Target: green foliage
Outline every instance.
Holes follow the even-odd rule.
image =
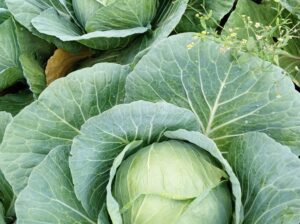
[[[277,224],[290,220],[297,220],[299,212],[297,206],[300,197],[296,183],[300,180],[296,173],[300,165],[298,158],[300,145],[299,98],[290,80],[282,74],[282,69],[249,54],[242,53],[236,54],[222,44],[195,33],[173,36],[161,42],[150,50],[133,68],[110,63],[102,63],[76,72],[55,82],[42,93],[39,99],[23,110],[15,117],[6,130],[0,149],[0,167],[16,194],[16,215],[20,223],[56,222],[71,223],[134,223],[159,222],[161,215],[171,223],[198,223],[201,219],[208,223],[264,223],[267,219]],[[285,174],[277,185],[280,190],[261,193],[274,179]],[[285,191],[269,206],[269,202],[281,189]],[[274,169],[279,154],[283,159],[279,167]],[[287,210],[282,202],[296,207]],[[282,183],[295,178],[286,188]],[[252,171],[254,176],[242,177]],[[266,156],[273,156],[267,164]],[[255,202],[256,197],[261,198],[259,203]],[[259,170],[261,176],[254,175]]]
[[[300,217],[300,99],[292,81],[299,84],[299,0],[234,1],[156,0],[77,0],[0,0],[0,143],[0,224],[18,223],[23,224],[53,223],[76,224],[147,224],[151,223],[182,224],[204,223],[209,224],[298,224]],[[56,50],[64,57],[53,56],[49,61],[52,77],[60,77],[55,70],[69,70],[61,66],[77,63],[72,60],[86,53],[86,60],[73,68],[77,70],[46,87],[45,76],[50,67],[45,65],[53,50],[52,43],[63,49]]]
[[[177,24],[187,5],[187,0],[182,1],[148,0],[139,1],[133,0],[97,1],[99,0],[77,1],[60,1],[58,0],[41,2],[37,0],[6,0],[6,4],[16,19],[18,21],[29,30],[39,36],[46,39],[60,47],[73,51],[77,51],[81,48],[80,43],[88,47],[100,50],[111,50],[117,48],[121,48],[127,45],[137,36],[144,36],[152,42],[161,38],[154,35],[151,39],[148,34],[163,29],[163,37],[168,36]],[[144,37],[138,43],[144,45]],[[146,48],[151,44],[149,43],[142,49]]]
[[[44,65],[52,52],[53,48],[46,42],[34,36],[16,22],[5,8],[0,9],[0,48],[1,52],[0,59],[0,109],[14,114],[18,113],[22,108],[32,102],[33,98],[38,96],[46,86],[44,71]],[[7,90],[14,87],[18,83],[26,83],[31,91],[18,90],[10,94]]]
[[[232,8],[232,13],[228,8],[226,12],[231,14],[228,18],[222,17],[224,21],[220,23],[220,19],[216,19],[214,15],[217,11],[215,10],[208,11],[209,8],[203,6],[203,4],[193,9],[192,18],[187,21],[193,21],[191,26],[195,28],[187,28],[190,30],[201,32],[199,36],[208,35],[213,39],[223,43],[228,48],[237,50],[235,52],[244,51],[252,54],[279,66],[285,69],[287,75],[291,77],[295,83],[299,85],[300,79],[300,24],[298,16],[300,4],[295,1],[263,0],[260,4],[250,0],[238,0],[237,5]],[[223,34],[219,35],[220,31]]]

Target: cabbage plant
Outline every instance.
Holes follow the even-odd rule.
[[[17,197],[15,207],[18,223],[28,224],[41,223],[162,223],[213,223],[242,223],[246,224],[285,223],[299,223],[300,177],[300,138],[300,101],[291,81],[282,74],[282,69],[260,59],[244,53],[239,54],[214,41],[198,37],[194,32],[173,36],[161,42],[150,50],[134,68],[111,63],[101,63],[89,68],[82,69],[54,82],[40,95],[39,99],[20,112],[7,127],[0,148],[0,167]]]
[[[146,48],[152,41],[168,36],[172,31],[179,21],[187,6],[187,0],[180,1],[156,0],[145,0],[141,1],[131,0],[75,0],[71,1],[51,0],[42,1],[36,0],[6,0],[6,4],[16,19],[33,33],[54,43],[59,47],[74,51],[78,51],[81,44],[95,49],[104,50],[109,50],[126,46],[130,42],[139,35],[144,37],[138,42]]]

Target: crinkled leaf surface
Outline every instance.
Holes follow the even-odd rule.
[[[234,171],[240,180],[242,188],[242,198],[245,214],[244,224],[263,224],[270,223],[279,224],[283,223],[298,224],[300,219],[300,160],[291,152],[289,148],[276,142],[263,133],[249,133],[235,139],[232,144],[228,156],[228,160]]]
[[[70,146],[58,146],[49,153],[46,157],[33,171],[28,181],[28,185],[20,194],[16,202],[16,212],[18,219],[18,223],[23,224],[54,223],[75,224],[96,224],[97,222],[89,217],[78,200],[77,199],[75,194],[68,162]]]
[[[56,147],[62,145],[70,145],[74,137],[80,133],[79,129],[86,120],[106,110],[115,105],[123,102],[125,79],[129,71],[128,67],[112,64],[101,64],[88,69],[78,70],[68,77],[58,80],[48,87],[41,95],[38,100],[27,107],[17,115],[7,129],[0,150],[0,167],[17,194],[26,186],[28,178],[33,168],[40,163],[51,150]]]
[[[283,70],[257,58],[244,54],[236,55],[221,45],[209,40],[202,40],[196,37],[194,33],[189,33],[173,36],[157,45],[138,63],[133,72],[129,75],[126,85],[127,102],[139,100],[156,101],[165,101],[191,110],[196,114],[204,134],[215,140],[221,150],[226,151],[231,150],[228,146],[232,137],[240,135],[250,131],[261,131],[266,133],[283,144],[290,146],[296,154],[300,154],[300,103],[299,94],[295,90],[292,82],[283,75]]]
[[[87,121],[82,127],[81,134],[74,139],[72,147],[70,162],[70,166],[74,182],[76,195],[82,203],[84,208],[88,211],[91,217],[97,217],[105,201],[106,195],[106,186],[108,182],[110,169],[116,156],[123,150],[126,145],[133,141],[142,140],[147,145],[164,139],[163,133],[168,130],[176,130],[184,126],[188,130],[196,130],[200,129],[193,113],[188,110],[166,103],[154,103],[139,101],[129,104],[118,105]]]

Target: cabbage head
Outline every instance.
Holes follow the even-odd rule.
[[[138,42],[143,45],[151,45],[149,43],[168,36],[179,22],[181,17],[186,9],[188,0],[179,1],[157,0],[76,0],[71,1],[51,0],[42,1],[38,0],[6,0],[6,4],[18,22],[35,34],[55,44],[59,47],[72,51],[77,51],[82,48],[81,44],[99,50],[109,50],[123,47],[129,44],[135,37],[142,37]]]
[[[184,223],[197,224],[201,223],[212,224],[214,223],[223,224],[231,223],[232,209],[232,202],[228,176],[219,166],[215,159],[204,150],[191,144],[179,141],[172,140],[159,143],[155,143],[140,150],[125,160],[120,167],[116,175],[116,180],[113,187],[113,192],[116,199],[120,205],[120,210],[123,218],[124,224],[137,223],[145,223],[153,224],[160,223],[162,219],[166,223]],[[197,214],[193,210],[193,204],[197,203]]]

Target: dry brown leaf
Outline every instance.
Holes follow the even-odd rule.
[[[47,62],[47,65],[45,71],[46,78],[47,84],[48,85],[52,82],[61,77],[65,76],[72,71],[72,69],[77,62],[90,56],[91,56],[91,51],[89,50],[85,50],[79,53],[75,54],[66,51],[62,49],[57,49]]]

